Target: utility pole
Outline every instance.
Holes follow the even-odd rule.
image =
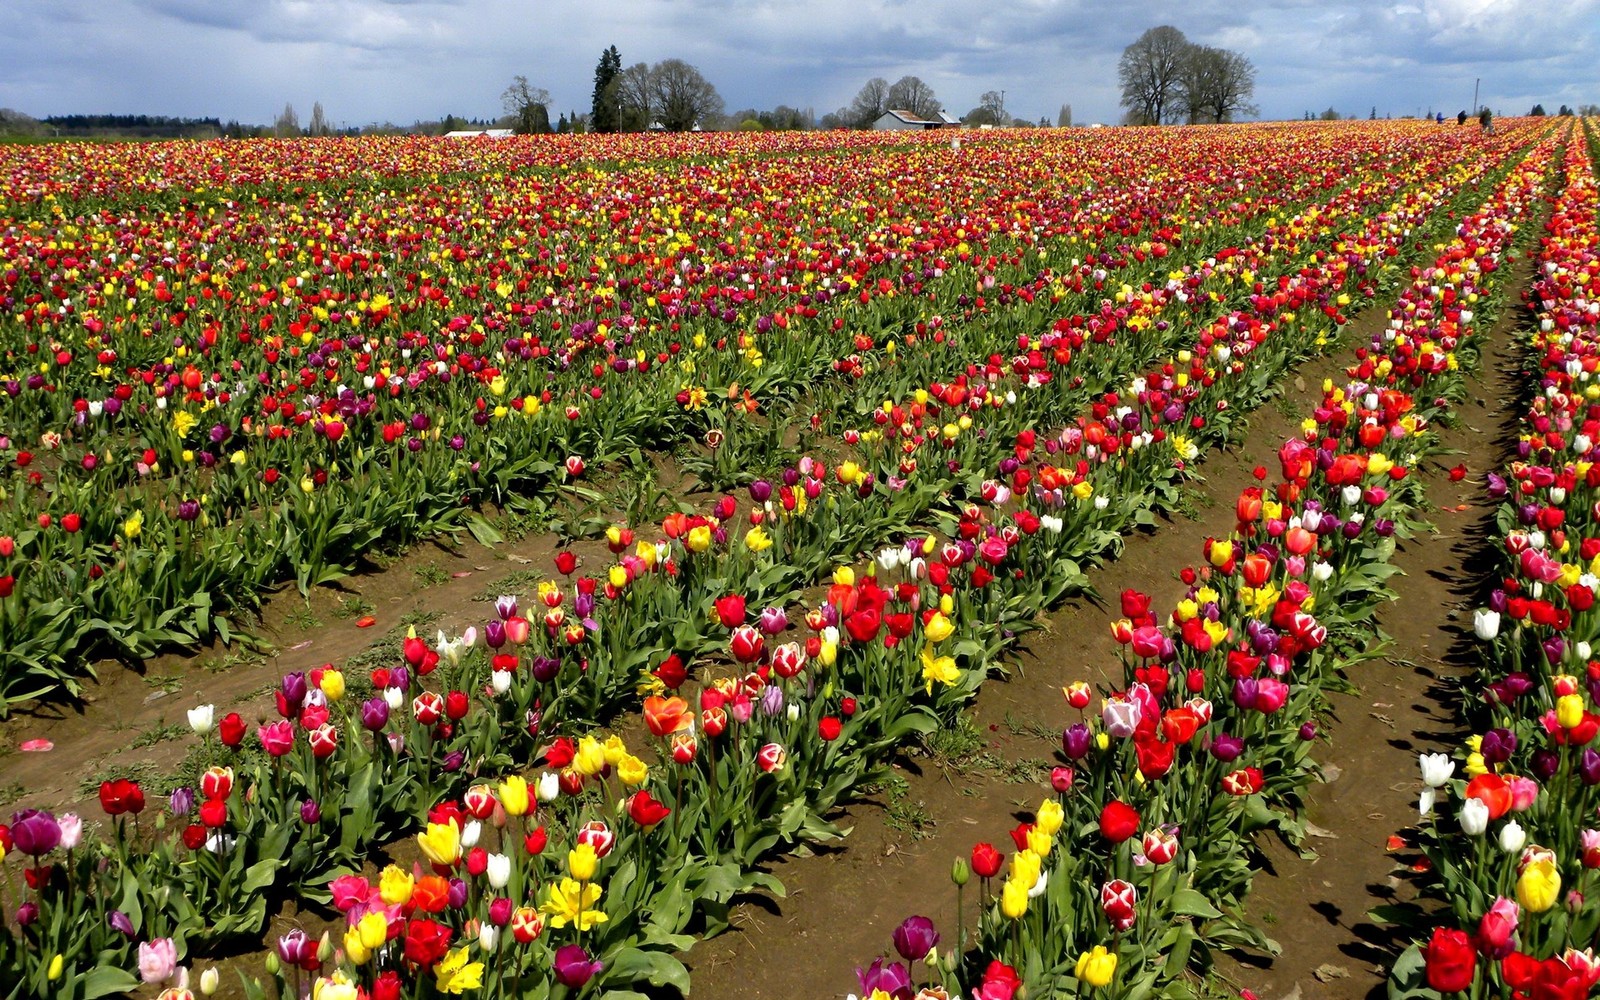
[[[1479,86],[1481,78],[1475,78],[1473,103],[1472,104],[1472,113],[1477,114],[1480,109],[1478,104]]]

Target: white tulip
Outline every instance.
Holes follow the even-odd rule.
[[[1420,818],[1425,818],[1432,813],[1436,800],[1437,790],[1430,786],[1425,786],[1421,793],[1418,808]]]
[[[189,710],[187,714],[188,723],[195,734],[203,736],[211,730],[213,725],[214,706],[210,704],[205,704]]]
[[[1341,493],[1341,499],[1346,506],[1353,506],[1361,499],[1362,491],[1360,487],[1352,484],[1342,488]]]
[[[476,846],[480,838],[483,824],[475,819],[469,821],[461,831],[460,840],[462,847],[469,848]]]
[[[391,711],[399,709],[404,703],[404,695],[401,689],[394,687],[389,687],[384,689],[383,693],[384,699]]]
[[[210,996],[216,993],[220,984],[220,974],[215,966],[204,969],[199,978],[199,986],[201,994],[205,996]]]
[[[1499,842],[1502,850],[1508,853],[1516,853],[1521,850],[1526,840],[1525,830],[1514,820],[1509,820],[1501,829],[1499,836]]]
[[[1028,891],[1028,897],[1031,899],[1037,898],[1043,894],[1048,887],[1049,875],[1047,871],[1041,870],[1036,882]]]
[[[488,854],[485,873],[490,886],[497,890],[504,888],[508,883],[511,871],[511,864],[509,856],[502,854]]]
[[[479,926],[478,942],[482,951],[489,953],[494,952],[498,939],[498,928],[486,921]]]
[[[1487,804],[1480,799],[1474,798],[1466,801],[1462,807],[1458,816],[1461,827],[1464,833],[1470,836],[1482,836],[1486,832],[1489,816],[1489,810]]]
[[[546,771],[540,774],[537,792],[539,800],[547,803],[555,800],[560,794],[560,785],[558,776],[554,773]]]
[[[511,684],[511,671],[495,670],[491,674],[491,685],[494,692],[498,695],[502,695],[509,691]]]
[[[1474,611],[1473,626],[1475,635],[1481,640],[1487,641],[1493,639],[1498,635],[1501,617],[1499,613],[1491,609],[1481,608]]]
[[[1311,570],[1311,574],[1313,579],[1318,582],[1324,582],[1331,578],[1333,574],[1333,568],[1329,562],[1319,560],[1312,565]]]
[[[1454,774],[1455,763],[1446,753],[1426,753],[1419,756],[1419,761],[1423,782],[1430,787],[1439,788],[1446,784]]]

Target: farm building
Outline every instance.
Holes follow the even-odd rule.
[[[904,110],[888,110],[873,123],[873,128],[877,130],[919,130],[956,127],[961,125],[960,121],[941,110],[935,119],[924,119]]]

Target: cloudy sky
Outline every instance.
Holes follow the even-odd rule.
[[[0,104],[38,116],[78,112],[145,113],[269,122],[290,102],[304,122],[319,99],[333,124],[497,115],[501,90],[519,72],[553,94],[552,112],[589,109],[594,66],[603,47],[616,44],[626,64],[677,57],[696,65],[718,88],[729,109],[787,104],[825,113],[847,103],[868,77],[918,74],[957,116],[975,106],[984,90],[1003,90],[1012,115],[1054,118],[1061,103],[1071,103],[1078,122],[1117,120],[1116,61],[1123,47],[1150,26],[1171,22],[1195,41],[1241,50],[1258,68],[1256,98],[1264,118],[1294,117],[1331,106],[1346,114],[1418,114],[1431,108],[1451,114],[1471,103],[1474,78],[1482,78],[1482,100],[1505,113],[1524,113],[1537,101],[1553,112],[1559,104],[1600,103],[1600,0],[1365,0],[1341,5],[1315,0],[1196,0],[1182,5],[1123,0],[591,0],[0,0]]]

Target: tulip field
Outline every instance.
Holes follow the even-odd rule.
[[[690,996],[698,944],[730,928],[743,900],[785,895],[773,861],[853,846],[841,815],[995,684],[1018,683],[1017,660],[1066,599],[1093,593],[1096,568],[1175,509],[1205,460],[1255,432],[1249,418],[1316,358],[1339,363],[1312,411],[1227,506],[1233,530],[1184,540],[1193,556],[1107,608],[1122,662],[1030,663],[1061,740],[1011,839],[920,862],[926,891],[957,899],[952,925],[909,911],[882,926],[879,954],[818,953],[818,979],[854,969],[859,998],[1219,997],[1218,956],[1274,954],[1271,929],[1247,914],[1264,841],[1306,844],[1305,801],[1327,760],[1328,693],[1368,669],[1375,610],[1396,600],[1394,553],[1430,533],[1427,477],[1496,319],[1521,334],[1520,436],[1504,468],[1478,470],[1499,509],[1495,579],[1474,616],[1476,665],[1448,706],[1460,736],[1420,755],[1417,903],[1374,911],[1403,939],[1387,960],[1391,997],[1588,997],[1598,981],[1600,654],[1591,611],[1600,582],[1600,376],[1597,133],[1583,119],[1504,120],[1493,133],[1407,121],[964,133],[958,146],[935,133],[540,137],[499,142],[388,138],[0,147],[0,719],[0,733],[23,734],[37,705],[81,705],[114,670],[248,639],[265,603],[324,595],[424,541],[503,549],[516,529],[550,535],[538,582],[400,636],[386,659],[282,672],[246,703],[186,705],[189,772],[158,787],[127,772],[99,783],[98,802],[27,802],[0,825],[0,997],[305,998]],[[1523,256],[1536,266],[1524,296],[1510,276]]]

